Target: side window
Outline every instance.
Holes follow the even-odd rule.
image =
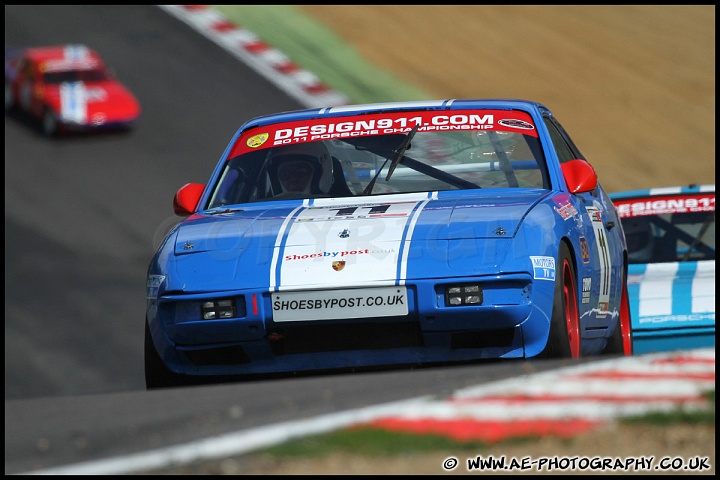
[[[562,164],[574,159],[586,160],[562,126],[548,111],[543,114],[543,120],[549,133],[558,157],[560,163]],[[603,198],[605,208],[613,203],[607,198]],[[589,193],[596,198],[598,194],[598,188]]]
[[[572,148],[565,140],[564,136],[553,121],[545,115],[543,119],[549,133],[561,164],[576,158],[579,158],[574,152]]]

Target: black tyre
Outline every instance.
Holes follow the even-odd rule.
[[[628,293],[627,286],[627,273],[625,272],[623,276],[622,291],[619,319],[607,344],[603,352],[604,354],[623,355],[628,356],[632,355],[632,327]]]
[[[145,325],[144,357],[146,389],[167,388],[185,385],[184,377],[169,370],[165,365],[155,348],[147,321],[146,320]]]
[[[58,120],[52,111],[48,107],[43,115],[41,127],[43,133],[47,136],[55,136],[58,134],[59,128]]]
[[[6,83],[5,86],[5,112],[9,112],[13,111],[17,109],[17,105],[12,89],[10,85]]]
[[[552,316],[548,341],[544,350],[540,355],[545,358],[567,358],[578,359],[581,355],[581,344],[579,322],[579,314],[577,290],[574,263],[567,244],[561,241],[556,268],[556,278]]]

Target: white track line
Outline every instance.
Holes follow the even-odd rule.
[[[240,431],[188,443],[131,455],[29,472],[25,474],[49,475],[58,474],[119,474],[150,471],[242,454],[305,436],[330,432],[353,425],[369,423],[377,419],[398,418],[422,419],[427,418],[454,419],[460,418],[475,419],[581,418],[591,420],[606,420],[618,417],[674,408],[681,406],[691,409],[700,405],[695,401],[681,400],[686,396],[698,396],[707,390],[714,389],[714,382],[692,379],[699,367],[703,373],[714,374],[714,348],[617,358],[606,361],[579,365],[461,389],[444,401],[427,396],[355,410],[340,412],[307,419]],[[665,388],[668,379],[659,374],[652,380],[644,380],[640,390],[627,387],[635,382],[622,380],[612,381],[604,379],[589,389],[587,381],[594,375],[606,372],[664,372],[675,375],[687,372],[688,380],[671,380],[672,389]],[[531,401],[518,404],[517,393],[538,395],[542,394],[573,395],[577,398],[571,402]],[[617,395],[618,401],[592,399],[596,394]],[[498,399],[498,395],[508,395],[509,401],[505,404]],[[671,363],[679,357],[697,361]],[[475,402],[483,402],[483,396],[491,397],[479,408]],[[634,401],[628,401],[622,397],[630,395]],[[663,398],[673,395],[679,400]],[[668,365],[673,365],[669,373]]]
[[[163,10],[184,22],[211,40],[240,60],[307,108],[315,108],[344,105],[348,104],[348,97],[331,89],[322,83],[315,74],[302,69],[283,54],[266,44],[253,33],[231,22],[219,12],[206,5],[157,5]]]

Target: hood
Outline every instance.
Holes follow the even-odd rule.
[[[65,121],[83,124],[100,124],[127,121],[136,118],[140,113],[140,106],[134,95],[118,82],[114,80],[88,83],[82,82],[62,83],[62,84],[46,86],[44,92],[46,101]]]
[[[502,197],[497,196],[439,199],[424,193],[369,198],[360,202],[355,199],[325,199],[295,207],[261,208],[254,207],[238,212],[212,216],[192,216],[178,229],[174,247],[178,268],[185,289],[223,288],[228,289],[257,288],[290,289],[341,287],[376,285],[395,285],[415,277],[427,277],[430,270],[439,276],[462,275],[467,261],[453,265],[452,258],[461,244],[471,244],[477,249],[477,241],[505,243],[505,247],[494,246],[487,251],[505,252],[521,221],[543,194],[538,193]],[[494,257],[489,264],[495,267],[501,260]],[[472,271],[477,274],[479,269],[475,264]]]

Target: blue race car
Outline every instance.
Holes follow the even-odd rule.
[[[715,346],[715,185],[691,186],[619,192],[610,194],[622,220],[628,251],[628,288],[632,322],[633,349],[635,353],[644,353]]]
[[[505,358],[554,357],[574,358],[602,353],[631,354],[630,315],[626,284],[627,265],[625,240],[618,214],[591,166],[547,107],[531,101],[487,99],[406,102],[333,107],[281,113],[252,119],[238,128],[206,184],[188,183],[174,197],[174,213],[185,218],[168,233],[148,267],[145,366],[147,388],[159,388],[201,381],[392,366],[410,366]]]

